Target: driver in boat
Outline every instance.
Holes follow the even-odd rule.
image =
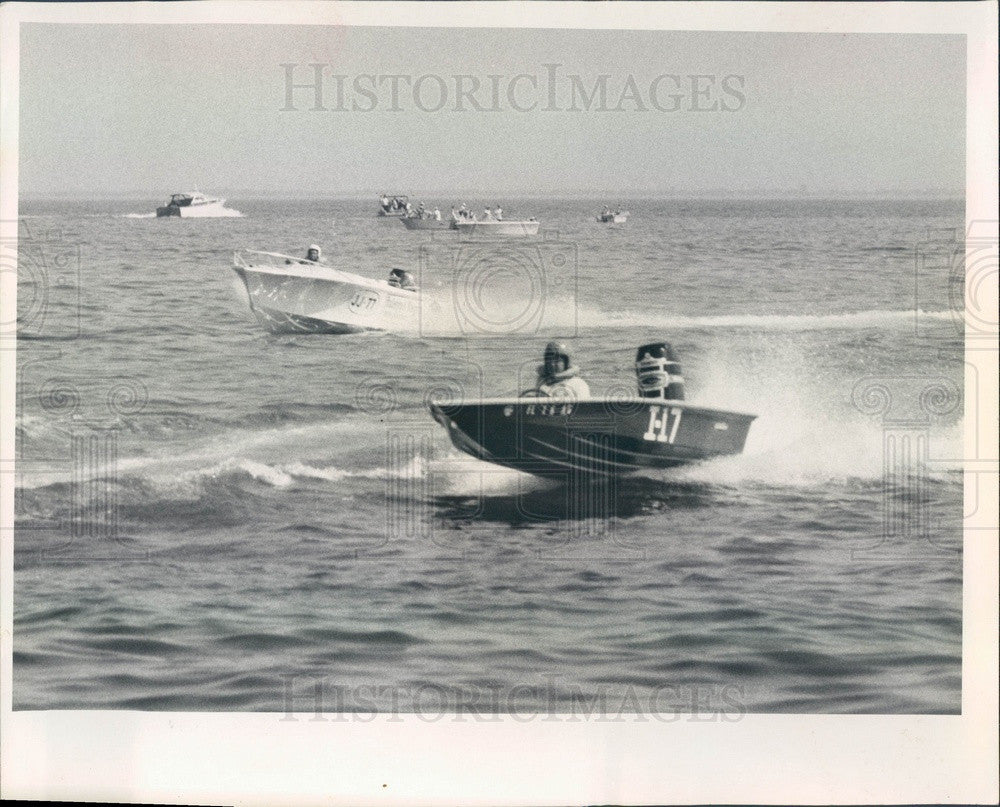
[[[402,269],[396,268],[392,268],[387,282],[389,286],[409,291],[417,291],[417,286],[412,273]]]
[[[308,249],[305,258],[298,261],[299,264],[316,263],[321,262],[321,250],[319,246],[315,244],[311,244]],[[291,264],[292,260],[286,260],[285,264]]]
[[[543,362],[538,368],[538,378],[536,386],[529,394],[556,398],[585,399],[590,397],[590,390],[586,381],[579,376],[579,368],[572,364],[567,348],[563,343],[552,341],[546,346],[543,357]]]

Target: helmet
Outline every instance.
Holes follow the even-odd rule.
[[[552,341],[547,344],[544,352],[543,361],[543,367],[545,374],[552,375],[567,369],[571,366],[571,359],[568,351],[566,347],[563,343],[556,341]]]
[[[658,342],[640,346],[637,351],[635,364],[638,381],[638,390],[640,397],[684,400],[684,382],[677,356],[668,342]]]

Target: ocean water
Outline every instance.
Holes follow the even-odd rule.
[[[952,309],[963,293],[953,251],[965,217],[961,201],[627,200],[629,223],[609,228],[593,221],[604,200],[463,200],[541,219],[545,233],[537,239],[469,246],[450,233],[419,233],[374,217],[375,200],[229,200],[242,218],[159,220],[147,216],[161,201],[21,201],[13,691],[15,708],[299,711],[660,712],[957,713],[961,709],[962,329]],[[459,455],[426,411],[429,396],[505,395],[525,386],[551,337],[565,339],[595,393],[633,389],[633,349],[646,340],[670,339],[681,355],[690,401],[757,413],[743,455],[578,489],[542,481]],[[339,336],[268,335],[250,316],[229,269],[233,250],[251,248],[298,254],[315,241],[334,265],[375,278],[404,266],[454,315],[385,333]]]

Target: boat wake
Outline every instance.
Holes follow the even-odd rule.
[[[879,328],[911,328],[919,321],[945,322],[961,318],[951,310],[927,311],[918,309],[900,310],[874,310],[833,314],[757,315],[752,314],[692,316],[684,316],[653,312],[609,312],[585,307],[576,311],[576,321],[583,327],[645,327],[674,330],[689,330],[719,328],[741,328],[759,330],[788,331],[841,330]]]
[[[424,288],[419,308],[409,316],[379,322],[382,329],[402,335],[450,337],[460,336],[492,338],[499,334],[532,333],[565,329],[649,328],[672,331],[712,330],[721,328],[777,332],[793,332],[878,329],[898,331],[932,323],[941,324],[952,322],[964,329],[962,313],[949,310],[872,310],[831,314],[745,314],[686,316],[654,311],[612,311],[576,304],[569,300],[550,300],[534,309],[523,300],[494,298],[487,302],[464,300],[450,288]]]

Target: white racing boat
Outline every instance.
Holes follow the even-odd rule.
[[[487,219],[485,220],[458,220],[454,225],[460,234],[467,235],[506,236],[529,236],[538,234],[540,223],[536,220],[507,220]]]
[[[419,294],[409,273],[393,269],[390,280],[375,280],[328,266],[318,262],[277,253],[247,250],[234,253],[233,269],[240,280],[251,310],[261,324],[274,333],[344,334],[388,329],[394,324],[417,321],[420,303]]]

